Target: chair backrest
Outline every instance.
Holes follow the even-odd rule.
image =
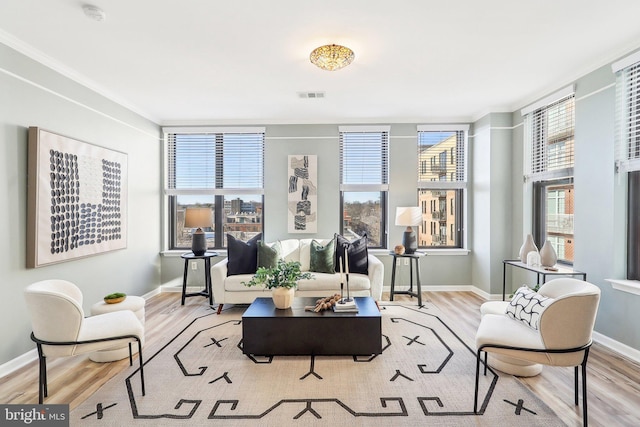
[[[82,306],[82,293],[73,283],[63,280],[54,279],[37,282],[30,285],[25,289],[24,293],[32,324],[32,329],[36,338],[47,341],[56,342],[68,342],[77,340],[84,317]],[[60,356],[73,354],[75,346],[61,347],[46,346],[45,354]]]
[[[572,278],[558,278],[545,283],[539,290],[539,294],[555,299],[542,313],[539,322],[539,328],[545,347],[551,349],[558,349],[577,348],[590,342],[596,318],[600,297],[600,288],[588,282]],[[566,355],[549,355],[556,364],[566,364]]]

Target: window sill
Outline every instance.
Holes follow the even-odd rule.
[[[177,250],[165,250],[160,252],[160,256],[170,258],[176,257],[180,257],[183,253],[191,252],[187,249],[181,249]],[[227,255],[227,250],[225,249],[207,249],[208,252],[215,252],[217,253],[219,257],[226,257]]]
[[[617,290],[633,294],[640,295],[640,281],[632,280],[610,279],[604,279],[608,282],[610,282],[612,287]]]
[[[469,254],[471,250],[463,249],[418,249],[418,252],[423,253],[429,256],[465,256]],[[373,255],[379,256],[382,255],[387,255],[391,257],[390,250],[386,249],[369,249],[368,252]]]

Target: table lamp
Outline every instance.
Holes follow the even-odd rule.
[[[203,256],[207,249],[206,237],[202,228],[212,226],[212,213],[210,208],[186,208],[185,215],[184,228],[197,228],[192,235],[192,245],[191,249],[195,256]]]
[[[413,254],[417,249],[417,237],[415,232],[412,227],[420,224],[422,220],[422,213],[420,207],[397,207],[396,210],[395,226],[405,226],[407,227],[403,235],[402,244],[405,248],[405,254]]]

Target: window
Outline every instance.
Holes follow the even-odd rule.
[[[340,184],[341,206],[341,225],[342,235],[351,240],[367,234],[369,247],[375,247],[382,248],[386,247],[386,204],[388,188],[388,154],[389,126],[340,126]]]
[[[527,141],[525,152],[527,169],[525,179],[533,185],[532,233],[535,241],[540,248],[548,239],[557,253],[559,262],[574,263],[574,192],[573,177],[574,155],[574,135],[575,99],[572,86],[527,109],[523,110],[525,125],[525,137]]]
[[[640,225],[640,53],[637,52],[613,64],[612,68],[616,75],[616,118],[617,122],[616,131],[616,165],[618,173],[627,173],[627,264],[627,271],[626,275],[628,280],[640,280]]]
[[[164,128],[167,152],[167,175],[165,191],[168,198],[168,249],[188,249],[191,245],[192,229],[184,228],[184,218],[186,209],[192,207],[207,207],[211,209],[213,226],[204,230],[209,248],[225,248],[227,232],[244,241],[263,231],[263,182],[264,128]]]
[[[430,207],[430,212],[424,212],[430,227],[425,226],[420,227],[418,240],[421,247],[438,248],[463,248],[463,208],[464,192],[466,188],[466,170],[465,157],[468,126],[464,125],[456,125],[438,126],[426,125],[418,127],[418,161],[420,165],[426,159],[430,159],[430,168],[425,171],[421,167],[418,171],[418,201]]]

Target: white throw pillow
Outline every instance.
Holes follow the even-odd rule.
[[[511,318],[522,323],[531,328],[537,330],[540,317],[545,308],[549,306],[554,301],[552,298],[546,297],[532,290],[526,285],[518,289],[506,309],[506,314]]]

